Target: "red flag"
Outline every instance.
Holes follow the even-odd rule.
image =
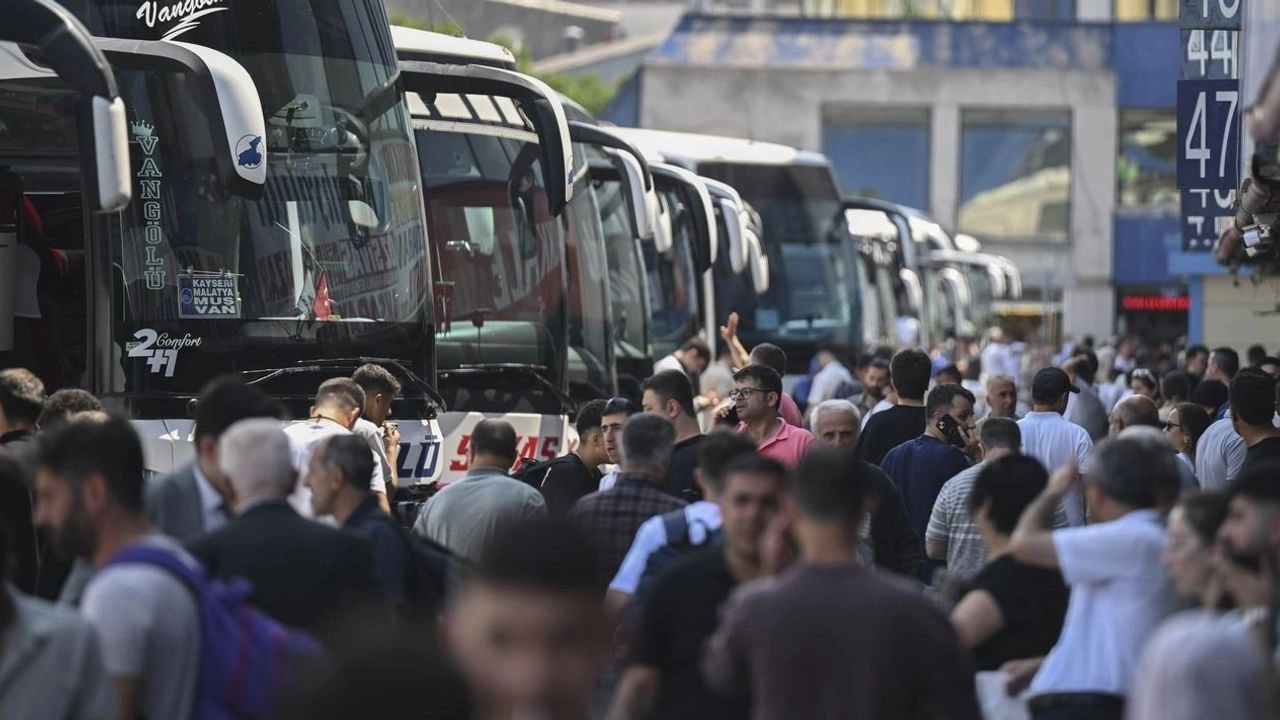
[[[329,319],[331,315],[332,303],[329,293],[326,273],[322,271],[319,277],[319,281],[316,290],[316,295],[313,304],[313,313],[315,318],[319,320],[325,320]]]

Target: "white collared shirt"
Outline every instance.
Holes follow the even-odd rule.
[[[1090,692],[1126,696],[1134,677],[1143,647],[1159,625],[1177,606],[1176,596],[1161,563],[1165,533],[1155,509],[1133,511],[1111,522],[1054,531],[1053,539],[1063,579],[1072,589],[1062,634],[1032,683],[1031,695]]]
[[[201,502],[202,514],[205,534],[211,533],[225,526],[229,518],[229,511],[223,498],[203,474],[197,462],[192,466]]]

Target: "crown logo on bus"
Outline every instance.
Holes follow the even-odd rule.
[[[152,123],[145,121],[136,121],[131,123],[131,131],[134,136],[139,137],[151,137],[154,130],[154,126]]]

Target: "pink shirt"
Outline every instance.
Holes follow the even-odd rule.
[[[794,399],[788,393],[783,393],[780,401],[779,412],[784,421],[797,428],[803,428],[804,424],[803,418]]]
[[[763,455],[777,460],[789,469],[795,467],[801,458],[814,442],[814,436],[808,431],[783,421],[779,431],[758,446],[758,451]],[[746,422],[742,422],[737,427],[738,432],[746,432],[747,428]]]

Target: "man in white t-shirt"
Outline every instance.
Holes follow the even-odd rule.
[[[137,435],[126,418],[72,420],[42,438],[38,455],[36,523],[49,533],[56,552],[67,559],[88,558],[98,570],[85,591],[80,608],[101,639],[103,660],[118,694],[120,718],[146,717],[186,720],[191,716],[197,689],[201,648],[201,622],[195,598],[181,580],[160,567],[143,563],[108,564],[122,553],[143,546],[157,548],[193,565],[195,561],[174,541],[158,533],[143,513],[143,451]]]
[[[1081,481],[1073,462],[1055,471],[1045,490],[1023,514],[1009,542],[1008,552],[1021,563],[1059,570],[1072,591],[1060,640],[1042,661],[1019,662],[1012,670],[1015,684],[1033,674],[1029,704],[1033,718],[1122,720],[1125,700],[1133,681],[1143,646],[1161,622],[1177,608],[1176,596],[1161,563],[1165,532],[1154,503],[1164,488],[1177,487],[1179,476],[1176,457],[1137,438],[1116,438],[1103,441],[1094,453],[1084,487],[1095,522],[1088,527],[1051,530],[1053,511]]]
[[[1055,367],[1046,367],[1037,372],[1032,382],[1032,396],[1033,410],[1018,422],[1022,438],[1023,453],[1040,461],[1050,473],[1070,463],[1081,469],[1085,466],[1094,444],[1085,429],[1065,419],[1064,414],[1070,394],[1078,392],[1064,371]],[[1064,507],[1070,526],[1080,526],[1085,523],[1086,509],[1083,496],[1077,487],[1064,496]]]
[[[350,434],[361,414],[364,403],[364,391],[356,382],[343,376],[323,381],[319,388],[307,421],[287,424],[284,430],[292,448],[294,464],[299,478],[295,491],[289,498],[289,502],[302,517],[313,517],[310,489],[300,479],[306,475],[312,454],[322,441],[335,435]],[[383,511],[390,512],[385,483],[376,453],[371,452],[376,463],[370,481],[370,487]]]

